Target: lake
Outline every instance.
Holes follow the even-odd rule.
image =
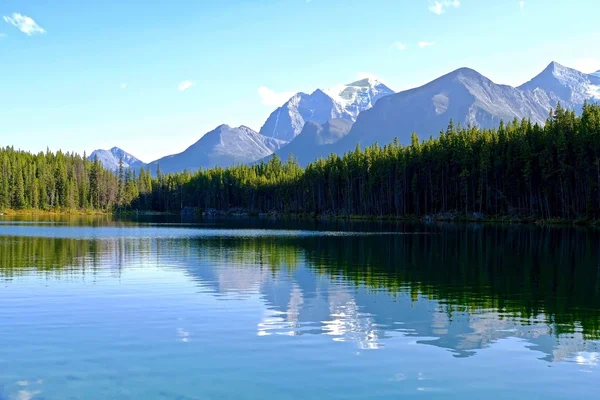
[[[120,221],[104,218],[18,220],[0,218],[0,399],[530,399],[595,399],[599,397],[600,365],[600,232],[582,228],[483,225],[274,221],[254,219],[206,220],[200,221],[158,220]]]

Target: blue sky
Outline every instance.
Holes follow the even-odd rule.
[[[223,123],[249,126],[258,130],[270,113],[289,93],[330,87],[368,74],[378,77],[396,91],[420,85],[464,65],[475,69],[499,83],[520,84],[537,74],[552,60],[589,72],[600,70],[598,0],[572,0],[568,2],[541,0],[285,0],[196,0],[146,1],[1,0],[0,13],[0,146],[10,145],[32,151],[50,149],[82,152],[118,146],[147,161],[185,149],[204,133]]]

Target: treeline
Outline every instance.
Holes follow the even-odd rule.
[[[595,219],[600,218],[600,105],[585,104],[581,117],[558,106],[543,127],[525,120],[502,124],[496,129],[454,126],[452,122],[438,137],[420,141],[414,133],[408,147],[395,142],[384,146],[376,145],[315,161],[304,169],[291,157],[284,163],[275,156],[265,163],[163,175],[158,168],[155,178],[146,170],[137,172],[120,168],[114,173],[103,169],[97,160],[92,162],[73,154],[45,153],[33,155],[8,148],[0,151],[0,208],[87,208],[107,210],[123,208],[178,212],[185,206],[226,211],[235,208],[256,212],[404,217],[456,212],[466,215],[480,213],[490,216],[518,215],[538,218]]]
[[[379,216],[420,216],[445,212],[482,213],[490,216],[525,215],[540,218],[600,218],[600,106],[585,104],[581,117],[558,105],[543,127],[526,120],[502,123],[495,129],[455,126],[452,122],[438,137],[420,141],[414,133],[411,144],[405,147],[396,141],[383,147],[376,144],[363,150],[359,148],[342,156],[332,155],[314,162],[303,169],[291,158],[284,163],[275,156],[268,162],[255,165],[213,169],[158,177],[155,183],[157,187],[154,205],[163,211],[179,210],[183,206],[222,210],[240,208],[262,212],[271,212]]]
[[[96,210],[111,211],[116,208],[134,206],[146,199],[151,191],[152,184],[150,174],[143,170],[138,175],[133,171],[125,171],[121,164],[119,171],[112,172],[104,169],[98,160],[90,161],[76,154],[59,152],[53,153],[49,151],[33,154],[7,147],[0,149],[0,210],[6,209],[71,210]]]

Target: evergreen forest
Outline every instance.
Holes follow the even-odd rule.
[[[161,212],[179,212],[185,207],[223,211],[241,209],[253,213],[277,213],[312,215],[387,217],[407,218],[453,212],[463,215],[481,214],[487,216],[525,216],[537,219],[595,220],[600,218],[600,105],[586,104],[579,115],[558,105],[543,126],[516,120],[493,129],[460,126],[451,122],[439,136],[421,140],[413,133],[410,145],[401,145],[397,139],[392,143],[356,149],[341,156],[333,154],[302,168],[291,155],[285,162],[274,155],[268,162],[171,174],[162,174],[159,166],[156,171],[126,169],[121,166],[117,171],[108,171],[96,160],[87,160],[85,155],[49,151],[33,154],[8,147],[0,148],[0,210],[97,210],[108,212],[119,210],[149,210]]]

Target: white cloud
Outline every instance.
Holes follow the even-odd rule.
[[[395,42],[394,45],[395,46],[397,50],[402,51],[407,49],[407,45],[403,43],[399,42]]]
[[[430,11],[438,15],[439,15],[443,14],[446,10],[448,8],[452,7],[456,8],[460,7],[460,0],[437,0],[433,1],[429,1],[429,10]]]
[[[519,2],[520,9],[524,9],[525,5],[525,1],[520,1],[520,4]]]
[[[23,15],[19,13],[13,13],[11,17],[5,16],[3,17],[4,21],[18,28],[22,32],[30,36],[36,34],[43,34],[47,32],[41,27],[31,18]]]
[[[600,70],[600,59],[588,58],[581,58],[577,59],[570,63],[566,63],[566,65],[572,65],[573,68],[579,71],[586,73],[593,73]]]
[[[258,87],[258,93],[264,105],[278,107],[282,105],[286,102],[297,93],[295,92],[284,92],[278,93],[271,89],[264,86]]]
[[[418,47],[422,49],[422,48],[434,46],[436,45],[436,42],[435,42],[422,41],[418,42]]]
[[[191,87],[195,85],[195,83],[191,81],[187,80],[183,81],[178,85],[178,90],[182,92],[187,90],[191,88]]]

